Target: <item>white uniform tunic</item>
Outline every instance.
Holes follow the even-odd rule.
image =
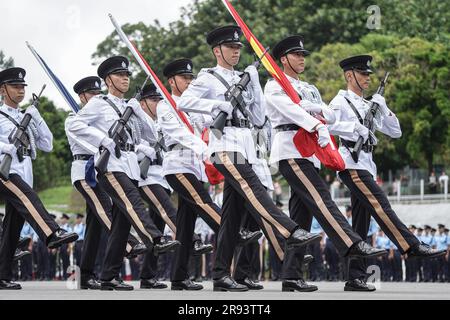
[[[218,103],[225,101],[224,93],[228,90],[216,77],[206,71],[209,69],[202,69],[196,78],[183,93],[179,100],[178,105],[181,110],[188,112],[202,113],[210,116],[213,109]],[[211,131],[209,139],[208,155],[221,151],[236,152],[241,153],[251,165],[256,162],[256,154],[250,129],[246,128],[229,127],[225,127],[223,136],[218,140]],[[259,126],[263,124],[265,115],[264,99],[261,87],[257,84],[250,83],[248,87],[249,95],[254,97],[253,101],[246,108],[249,116],[249,120],[254,124]],[[229,70],[219,66],[211,68],[220,75],[231,85],[238,83],[240,80],[240,72]],[[239,119],[246,119],[239,110],[237,113]],[[233,118],[229,114],[228,119]]]
[[[369,102],[351,91],[340,90],[337,96],[330,102],[330,106],[335,112],[336,118],[336,122],[328,127],[331,134],[339,136],[346,140],[356,142],[359,136],[355,129],[356,124],[360,122],[357,116],[352,109],[345,98],[346,97],[351,101],[359,113],[362,119],[364,119],[369,109]],[[341,145],[339,151],[345,163],[346,169],[353,169],[368,170],[376,179],[377,169],[373,160],[372,153],[360,152],[358,163],[354,162],[349,151],[345,146]],[[401,135],[401,130],[399,122],[395,114],[391,112],[389,115],[382,115],[378,113],[378,121],[375,121],[375,129],[393,138],[399,138]]]
[[[102,140],[108,135],[108,131],[116,121],[120,119],[115,110],[103,99],[103,95],[97,95],[90,100],[76,115],[68,127],[69,132],[74,136],[76,140],[84,140],[96,147],[97,151],[95,154],[94,161],[98,160],[100,154],[98,149],[101,145]],[[130,179],[140,181],[140,172],[136,153],[132,151],[121,151],[121,157],[117,158],[113,152],[110,157],[107,167],[107,172],[124,172]],[[142,131],[142,136],[144,140],[155,141],[152,130],[147,121],[142,121],[143,126]],[[116,105],[119,111],[123,114],[126,108],[126,104],[124,100],[109,94],[108,98]],[[127,143],[133,144],[133,142],[127,131],[128,138]]]
[[[30,121],[36,123],[37,132],[37,136],[35,137],[36,147],[37,148],[45,152],[50,152],[53,148],[53,136],[46,123],[43,119],[39,119],[37,122],[33,119]],[[29,156],[25,156],[23,161],[20,163],[17,157],[13,157],[11,165],[10,174],[18,174],[31,188],[33,184],[32,160]],[[4,144],[10,144],[8,139],[12,131],[16,130],[16,125],[3,115],[0,115],[0,150]],[[10,107],[5,104],[0,107],[1,111],[7,114],[15,120],[19,125],[25,115],[17,109]],[[3,159],[5,154],[0,154],[0,163]]]
[[[68,130],[72,122],[75,118],[76,113],[70,113],[65,122],[65,130],[68,140],[72,155],[79,155],[83,154],[88,155],[94,155],[98,150],[98,148],[84,140],[78,139]],[[73,185],[76,181],[85,180],[85,173],[87,160],[73,160],[71,168],[71,179]]]
[[[280,125],[290,124],[294,124],[304,129],[309,132],[313,132],[315,127],[321,122],[297,104],[295,104],[276,81],[272,79],[267,82],[264,92],[266,100],[267,110],[268,117],[271,121],[274,128]],[[293,143],[293,139],[298,130],[291,131],[284,131],[276,132],[273,143],[269,163],[273,164],[283,160],[289,159],[304,158]],[[294,88],[300,95],[304,99],[322,105],[322,111],[326,120],[332,122],[335,120],[331,110],[323,103],[320,95],[316,87],[306,82],[285,75]],[[320,161],[314,156],[305,158],[312,162],[316,168],[320,168]]]
[[[205,172],[205,168],[203,163],[203,159],[207,153],[207,146],[200,137],[192,133],[183,122],[171,105],[169,105],[164,101],[160,101],[157,106],[157,116],[165,142],[167,147],[178,144],[183,148],[177,148],[168,151],[165,155],[163,163],[163,171],[164,175],[183,173],[189,173],[194,175],[201,181],[208,182]],[[188,120],[195,128],[195,123],[187,113],[186,116]],[[174,100],[178,103],[179,97],[173,96]]]
[[[139,182],[139,187],[155,184],[161,185],[164,189],[171,189],[168,183],[164,177],[163,165],[150,165],[148,172],[147,178],[144,180],[141,179]],[[159,125],[153,119],[149,118],[150,124],[154,131],[156,137],[157,135]],[[148,141],[143,141],[140,143],[147,145],[155,151],[155,156],[151,159],[156,161],[156,151],[154,147],[152,147]],[[143,156],[138,154],[138,160],[142,160]],[[164,157],[163,151],[161,149],[161,156]]]

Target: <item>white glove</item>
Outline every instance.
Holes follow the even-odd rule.
[[[37,123],[41,122],[42,118],[38,110],[35,106],[32,105],[26,109],[25,114],[29,114]]]
[[[388,108],[384,97],[379,94],[374,94],[371,101],[376,103],[380,106],[380,110],[382,114],[386,116],[390,114],[390,110]]]
[[[355,126],[355,132],[357,132],[362,138],[363,136],[363,142],[366,142],[369,136],[369,129],[360,123],[358,121]]]
[[[107,136],[106,136],[102,139],[101,143],[101,147],[102,146],[107,149],[110,153],[112,155],[116,154],[115,153],[115,148],[116,144],[115,144],[114,140],[113,140]]]
[[[221,111],[222,111],[226,113],[229,115],[232,113],[233,109],[233,108],[230,102],[226,101],[222,101],[224,102],[220,102],[215,105],[214,106],[212,110],[211,115],[214,118],[216,118]]]
[[[127,106],[131,107],[133,111],[133,112],[136,116],[140,118],[141,117],[143,112],[142,108],[140,104],[137,100],[138,99],[133,98],[128,101]]]
[[[1,153],[6,154],[8,154],[12,156],[13,158],[17,156],[17,149],[14,144],[4,144],[2,148],[1,149]]]
[[[154,149],[150,147],[143,144],[139,144],[135,146],[135,149],[136,153],[140,152],[144,154],[147,157],[151,159],[157,158],[156,157],[156,153]]]
[[[304,108],[305,111],[309,112],[320,113],[322,112],[322,108],[320,104],[317,104],[307,100],[301,100],[300,105],[300,106]]]
[[[251,65],[248,65],[245,70],[243,71],[249,73],[251,81],[252,86],[255,86],[260,85],[259,78],[258,70],[257,70],[255,66]]]
[[[318,134],[318,143],[321,148],[325,148],[331,141],[330,135],[328,130],[326,126],[322,124],[319,124],[316,128],[316,130]]]

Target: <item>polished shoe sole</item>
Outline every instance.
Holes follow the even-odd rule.
[[[373,292],[377,290],[375,289],[368,289],[358,288],[348,287],[344,287],[344,291],[348,291],[363,292]]]
[[[13,258],[13,261],[17,261],[21,259],[26,256],[31,255],[31,253],[27,251],[28,252],[24,252],[16,256],[16,254]]]
[[[318,290],[318,288],[316,287],[300,289],[288,287],[282,287],[282,292],[296,292],[294,291],[301,292],[313,292]]]
[[[298,247],[302,247],[317,241],[320,241],[322,239],[321,235],[318,234],[313,237],[305,241],[300,243],[288,244],[287,247],[289,249],[297,248]]]
[[[23,288],[21,287],[16,287],[12,288],[14,287],[9,288],[5,287],[0,287],[0,290],[20,290]]]
[[[263,235],[264,234],[260,231],[258,232],[257,232],[250,238],[244,241],[241,241],[239,244],[244,246],[254,242],[257,242]]]
[[[120,291],[132,291],[134,288],[133,287],[129,288],[125,288],[111,287],[106,287],[102,286],[100,290],[103,291],[115,291],[113,290]]]
[[[55,249],[66,243],[70,243],[73,242],[78,239],[78,235],[76,234],[75,234],[71,236],[60,240],[58,241],[53,242],[47,246],[50,249]]]
[[[249,289],[247,290],[252,290],[256,291],[257,290],[261,290],[265,288],[263,286],[255,287],[251,287],[244,283],[238,282],[237,283],[245,286]]]
[[[154,254],[155,256],[158,255],[175,251],[175,249],[179,247],[182,244],[176,242],[174,243],[173,243],[169,246],[165,248],[162,250],[154,251]]]
[[[140,289],[165,289],[169,287],[165,286],[142,286],[141,284]]]
[[[198,291],[204,289],[203,287],[196,288],[192,288],[178,287],[171,287],[171,290],[176,291],[184,291],[182,290],[189,291]]]
[[[240,289],[235,288],[235,289],[220,287],[215,287],[214,285],[213,290],[213,291],[226,292],[242,292],[249,291],[248,287]]]
[[[193,256],[200,256],[204,254],[212,253],[213,251],[213,247],[209,248],[207,248],[203,250],[198,251],[194,251],[193,254]]]

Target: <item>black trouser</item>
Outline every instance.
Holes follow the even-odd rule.
[[[60,260],[62,267],[62,276],[65,281],[68,277],[68,273],[70,264],[70,255],[68,251],[69,251],[69,245],[67,244],[62,244],[59,249],[59,254]]]
[[[75,265],[80,266],[81,262],[81,258],[83,253],[83,248],[84,240],[77,240],[74,245],[74,255]]]
[[[259,224],[264,220],[281,233],[284,238],[290,237],[291,233],[297,229],[298,225],[287,216],[278,208],[275,205],[257,176],[246,159],[241,154],[234,152],[220,152],[214,154],[214,165],[225,178],[224,189],[224,198],[222,210],[222,221],[217,238],[217,245],[215,265],[213,272],[213,278],[218,279],[230,274],[230,266],[232,262],[234,252],[239,239],[239,229],[241,225],[242,216],[246,209],[245,202],[249,203],[250,212]]]
[[[246,210],[242,218],[241,227],[253,232],[261,229],[262,230],[272,249],[275,254],[274,259],[278,260],[277,263],[283,263],[285,256],[285,238],[274,228],[264,219],[260,216],[255,217],[251,215],[250,210],[252,210],[250,205],[247,201],[245,204]],[[233,277],[237,280],[240,280],[250,276],[256,272],[255,268],[259,270],[256,274],[260,273],[259,248],[259,243],[255,243],[244,246],[240,246],[236,251],[235,260],[235,265]]]
[[[86,211],[87,215],[86,220],[86,229],[81,258],[81,262],[76,262],[79,264],[82,277],[89,277],[93,275],[94,271],[96,258],[100,242],[102,228],[109,233],[111,228],[112,213],[112,206],[111,199],[107,193],[98,185],[93,188],[87,184],[85,180],[79,180],[74,183],[75,188],[77,189],[86,201]],[[128,243],[126,246],[126,251],[130,252],[133,247],[140,242],[135,237],[129,234],[128,239]]]
[[[3,222],[3,234],[0,245],[0,279],[5,280],[12,280],[12,262],[25,219],[37,233],[40,238],[46,243],[48,237],[54,233],[59,227],[56,222],[52,219],[34,190],[17,174],[11,174],[8,181],[0,180],[0,193],[5,197],[5,216]]]
[[[157,243],[162,235],[146,211],[144,204],[140,196],[137,185],[137,181],[131,180],[125,173],[119,172],[107,172],[106,174],[98,176],[99,184],[111,198],[113,203],[112,210],[112,219],[111,232],[108,241],[102,273],[101,280],[108,281],[119,275],[126,249],[127,242],[130,231],[132,225],[140,237],[149,249],[153,249],[153,242]]]
[[[364,240],[367,236],[370,223],[370,216],[372,215],[380,227],[389,238],[390,240],[394,242],[401,254],[406,253],[410,248],[420,244],[419,240],[413,235],[401,221],[391,207],[389,202],[384,192],[375,182],[372,175],[366,170],[346,170],[339,172],[339,177],[350,190],[352,195],[352,220],[353,228]],[[352,280],[358,278],[365,278],[367,268],[365,259],[352,259],[349,264],[349,279]]]
[[[213,201],[201,182],[193,174],[185,173],[167,175],[166,178],[171,187],[178,193],[178,209],[176,219],[176,224],[177,228],[176,239],[182,244],[176,251],[174,259],[172,264],[171,281],[182,281],[188,279],[189,269],[189,261],[192,250],[192,246],[195,224],[197,216],[200,216],[209,226],[215,232],[219,231],[219,226],[221,222],[220,209]]]
[[[325,259],[327,263],[328,267],[328,280],[334,281],[338,279],[339,277],[339,256],[337,251],[335,247],[331,241],[327,241],[325,246],[324,253]],[[320,260],[316,263],[318,264],[323,261],[320,255]],[[320,280],[322,279],[318,279],[316,280]]]
[[[394,249],[393,252],[393,256],[391,261],[392,269],[392,281],[396,282],[400,282],[403,281],[403,275],[402,264],[401,255],[399,251],[399,250]]]
[[[284,176],[291,188],[290,211],[291,217],[298,223],[300,227],[310,230],[313,215],[315,217],[335,246],[341,256],[345,256],[352,245],[361,241],[361,237],[353,231],[351,227],[332,199],[327,185],[320,176],[318,172],[311,161],[304,159],[288,159],[279,162],[279,169],[282,175]],[[305,248],[300,248],[288,253],[294,255],[293,259],[297,262],[297,269],[302,264]],[[290,277],[295,276],[296,272],[292,271]],[[289,256],[288,260],[292,259]],[[291,265],[290,262],[287,267]]]
[[[151,218],[162,234],[166,224],[167,224],[175,236],[177,230],[175,225],[176,223],[176,210],[170,198],[170,190],[164,188],[158,184],[153,184],[140,187],[139,190],[142,198],[149,206],[149,213]],[[155,256],[152,251],[148,251],[145,256],[142,265],[140,276],[141,279],[151,279],[156,277],[158,268],[158,256]]]

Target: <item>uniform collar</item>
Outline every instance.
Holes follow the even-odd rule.
[[[117,104],[122,104],[124,103],[124,99],[119,98],[109,93],[108,92],[107,96],[110,100]]]
[[[361,96],[358,95],[351,90],[349,88],[347,91],[348,98],[349,97],[353,100],[355,101],[362,102],[366,100]]]
[[[298,78],[294,78],[285,73],[284,73],[287,78],[289,81],[289,82],[297,84],[300,84],[301,82]]]
[[[228,76],[232,76],[237,75],[237,73],[234,69],[232,70],[227,69],[219,65],[216,66],[217,70],[218,71],[223,74]]]
[[[19,115],[17,114],[21,113],[20,108],[14,108],[9,106],[5,104],[3,104],[0,108],[2,111],[10,115]]]

